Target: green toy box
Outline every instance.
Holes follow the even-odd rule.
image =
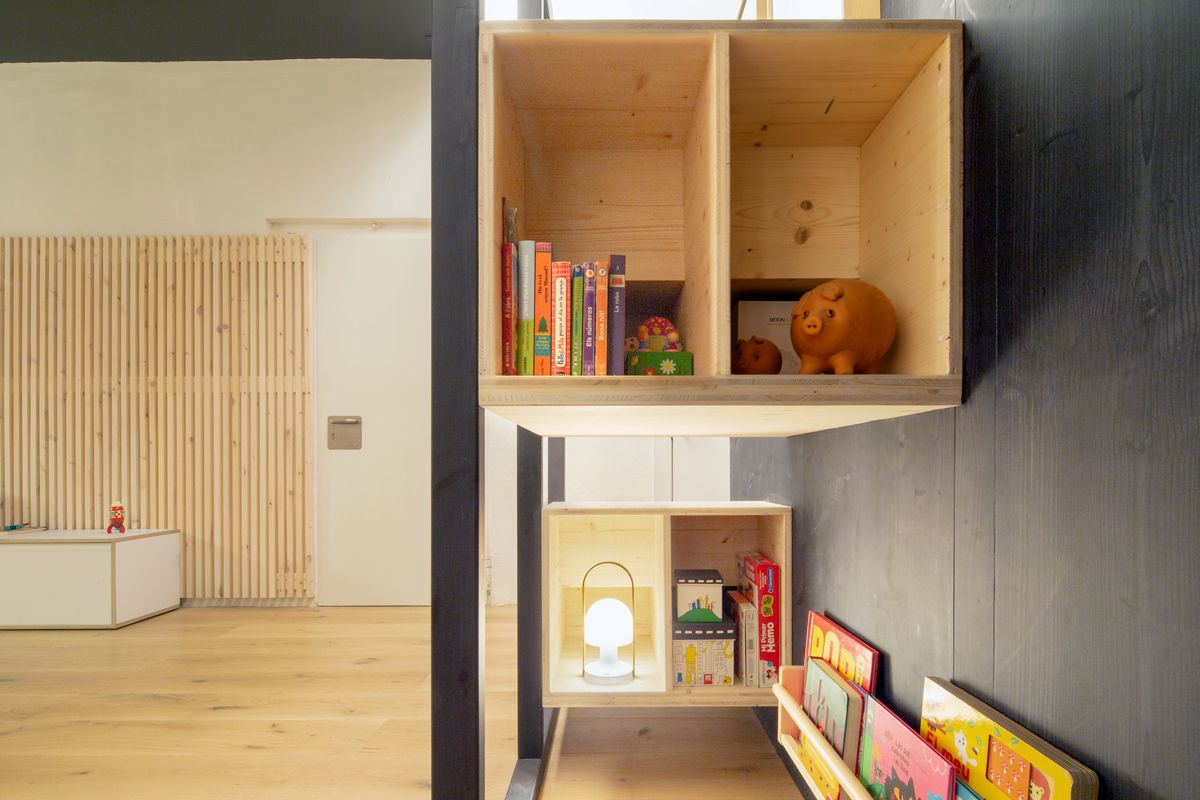
[[[659,375],[663,376],[684,375],[693,375],[693,356],[691,352],[685,351],[634,351],[626,354],[625,375]]]

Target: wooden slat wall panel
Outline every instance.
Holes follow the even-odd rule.
[[[310,597],[313,593],[310,494],[311,457],[308,427],[311,417],[308,244],[297,236],[0,238],[0,521],[66,528],[103,528],[111,500],[124,500],[130,527],[176,527],[184,533],[183,582],[186,598],[248,598]]]

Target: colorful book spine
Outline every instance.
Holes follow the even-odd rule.
[[[534,267],[535,276],[534,343],[534,375],[549,376],[551,372],[551,314],[552,304],[551,281],[552,244],[547,242],[537,242],[535,246]]]
[[[523,240],[518,243],[517,252],[518,257],[516,286],[517,300],[517,374],[522,375],[533,375],[534,337],[534,281],[535,241]]]
[[[571,263],[566,261],[552,262],[551,273],[551,287],[552,299],[551,320],[552,342],[551,375],[571,375],[570,366],[571,344]]]
[[[604,262],[598,262],[596,273],[596,332],[595,355],[595,375],[604,376],[608,374],[607,366],[608,352],[608,292],[609,288],[608,265]]]
[[[513,264],[515,245],[509,241],[501,245],[501,288],[502,310],[501,330],[502,344],[502,375],[517,375],[515,352],[516,324]]]
[[[576,264],[572,266],[571,325],[571,375],[582,375],[583,292],[583,265]]]
[[[626,308],[626,268],[624,255],[611,255],[608,267],[608,278],[609,282],[608,295],[607,332],[608,350],[607,363],[608,373],[612,375],[624,375],[624,339]]]
[[[584,265],[583,290],[582,374],[586,376],[595,376],[596,314],[596,265],[589,262]]]

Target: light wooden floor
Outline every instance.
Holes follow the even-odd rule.
[[[0,631],[0,799],[19,800],[122,798],[256,800],[323,798],[429,798],[429,613],[427,609],[201,609],[191,607],[116,631]],[[562,719],[543,797],[553,800],[615,798],[799,797],[749,711],[717,709],[698,711],[573,710]],[[503,797],[515,760],[515,612],[489,608],[486,675],[487,787],[489,800]]]

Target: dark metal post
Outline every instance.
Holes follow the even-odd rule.
[[[480,461],[476,331],[474,325],[449,325],[432,340],[432,791],[434,799],[469,800],[483,797],[483,654],[481,602]],[[432,118],[432,306],[436,313],[469,320],[477,319],[477,51],[479,8],[476,0],[433,3]]]
[[[517,508],[518,632],[518,759],[541,759],[543,752],[542,657],[541,606],[542,602],[541,515],[543,503],[542,437],[524,428],[518,428],[517,437],[518,500]]]

